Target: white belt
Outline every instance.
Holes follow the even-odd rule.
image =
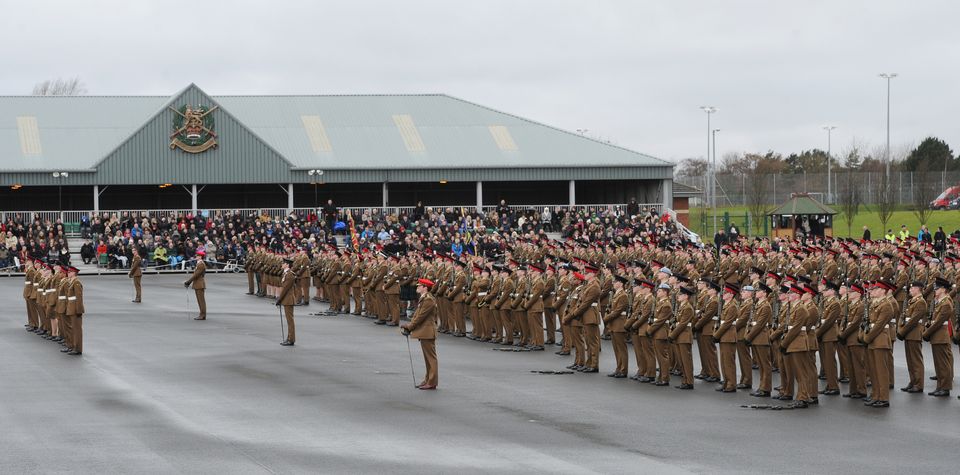
[[[623,315],[625,316],[629,313],[625,311],[624,312],[620,312],[620,315]]]
[[[801,329],[801,331],[807,331],[807,327],[806,326],[802,326]],[[797,326],[789,326],[788,324],[787,329],[788,331]]]
[[[688,323],[687,326],[688,327],[692,327],[692,323]]]
[[[590,306],[595,307],[599,306],[598,305],[598,303],[591,303]]]
[[[480,292],[476,295],[481,296],[486,296],[487,294],[487,292]]]
[[[40,284],[38,283],[33,283],[33,286],[38,287],[39,287]]]
[[[68,298],[64,296],[60,296],[59,295],[58,300],[65,300]]]
[[[717,316],[713,317],[712,316],[711,320],[716,321],[720,320],[719,319],[719,317],[715,317]]]
[[[68,302],[69,301],[73,301],[77,299],[77,297],[73,296],[69,297],[67,297]]]
[[[751,326],[755,326],[759,323],[755,322],[750,322],[749,325]]]

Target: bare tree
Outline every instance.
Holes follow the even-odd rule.
[[[85,85],[80,81],[79,77],[74,77],[68,79],[60,78],[44,81],[35,85],[33,89],[32,95],[39,96],[69,96],[84,95],[87,91]]]
[[[894,211],[896,205],[897,191],[892,183],[892,179],[884,173],[880,173],[879,182],[876,191],[876,209],[883,228],[880,232],[885,233],[888,224]]]
[[[862,197],[860,189],[862,185],[857,178],[852,169],[847,169],[843,176],[843,189],[838,192],[837,196],[841,214],[847,226],[848,236],[852,235],[852,222],[858,214],[862,203]]]
[[[934,173],[929,172],[930,166],[928,162],[920,162],[915,169],[913,180],[914,184],[913,189],[913,194],[911,201],[911,210],[918,219],[921,225],[925,225],[933,210],[930,203],[939,193],[939,184]]]
[[[772,177],[784,169],[784,164],[779,155],[769,152],[765,155],[755,154],[745,154],[742,160],[746,164],[743,170],[745,185],[746,202],[753,218],[754,235],[759,235],[763,223],[768,212],[772,210],[772,204],[770,200],[770,193],[772,186]]]

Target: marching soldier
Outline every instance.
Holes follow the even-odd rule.
[[[195,260],[196,266],[190,278],[184,282],[184,287],[190,287],[191,285],[195,292],[196,297],[199,310],[199,315],[193,320],[206,320],[205,285],[205,276],[206,268],[204,260],[205,253],[201,247],[196,252]]]
[[[437,315],[436,298],[428,291],[434,286],[434,282],[422,278],[418,280],[417,291],[419,298],[417,308],[409,323],[402,324],[402,328],[405,335],[419,339],[425,362],[426,369],[424,379],[416,388],[423,390],[436,390],[438,383],[438,365],[435,342],[437,335],[437,329],[436,325]]]
[[[892,362],[891,342],[888,329],[890,320],[895,318],[896,308],[886,299],[887,291],[892,289],[892,285],[882,281],[877,281],[871,288],[872,299],[869,324],[862,333],[862,340],[867,346],[867,357],[872,362],[868,367],[870,371],[870,379],[872,383],[870,397],[863,400],[865,405],[878,408],[889,407],[889,366]]]
[[[133,279],[133,282],[135,290],[135,299],[132,300],[133,303],[141,303],[141,297],[142,259],[140,255],[140,250],[135,247],[134,248],[132,253],[133,255],[130,269],[128,273],[128,277]]]

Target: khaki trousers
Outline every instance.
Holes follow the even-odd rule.
[[[134,275],[133,280],[135,291],[135,300],[140,301],[141,299],[141,276],[135,276]]]
[[[557,327],[557,323],[556,310],[547,308],[544,312],[544,319],[545,325],[546,337],[545,344],[551,344],[555,343],[555,336]]]
[[[294,343],[296,339],[295,329],[294,314],[294,306],[290,305],[283,305],[283,311],[286,322],[287,328],[287,341]]]
[[[708,377],[720,377],[719,366],[717,360],[717,351],[716,346],[712,341],[712,335],[705,332],[698,337],[697,341],[701,367],[701,374]]]
[[[682,377],[681,378],[681,383],[692,385],[694,382],[694,375],[692,351],[692,343],[678,343],[676,346],[681,364]]]
[[[596,324],[586,324],[584,327],[584,341],[587,347],[588,359],[586,366],[590,368],[599,368],[600,336],[599,326]]]
[[[205,289],[195,289],[195,293],[198,305],[199,311],[199,318],[206,318],[206,309],[207,311],[205,300]]]
[[[585,356],[585,347],[583,335],[584,327],[582,326],[576,326],[570,325],[573,348],[575,353],[574,364],[578,366],[585,366],[586,359]]]
[[[612,332],[612,344],[616,362],[616,368],[615,373],[627,375],[628,370],[628,353],[626,341],[626,332]]]
[[[752,386],[752,377],[753,371],[752,367],[753,361],[749,346],[748,348],[743,341],[738,341],[736,345],[739,364],[741,372],[739,383]]]
[[[752,346],[753,354],[756,358],[759,369],[760,382],[759,382],[758,391],[770,392],[772,388],[772,366],[771,355],[769,346]]]
[[[720,364],[723,382],[724,384],[723,389],[728,391],[735,390],[737,382],[736,377],[736,361],[737,347],[736,343],[728,343],[720,342]]]
[[[527,318],[530,335],[530,339],[529,343],[534,346],[538,346],[540,347],[544,346],[543,312],[537,311],[527,312]]]
[[[872,384],[871,398],[875,401],[889,401],[889,365],[892,359],[892,351],[889,349],[867,349],[868,357],[872,360],[873,372],[871,376]]]
[[[848,376],[850,380],[849,387],[850,393],[867,395],[866,386],[866,372],[864,364],[865,352],[865,348],[860,345],[847,346],[849,369]]]
[[[421,349],[424,357],[426,372],[424,378],[424,384],[430,386],[437,386],[438,382],[438,363],[435,340],[433,339],[420,339]]]
[[[821,365],[826,381],[825,390],[839,390],[839,381],[837,361],[836,357],[837,351],[837,341],[824,341],[821,345]]]
[[[954,375],[954,365],[951,344],[931,344],[935,370],[937,377],[937,390],[952,390]]]
[[[659,372],[657,378],[657,382],[670,382],[670,370],[672,366],[672,345],[665,339],[654,339],[654,343],[655,355]]]
[[[922,390],[924,387],[924,365],[921,341],[913,340],[904,340],[904,348],[909,378],[908,387],[915,387]]]

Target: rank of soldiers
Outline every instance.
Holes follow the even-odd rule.
[[[276,298],[285,286],[292,288],[291,305],[309,304],[311,283],[316,290],[312,300],[329,301],[331,310],[375,319],[376,324],[394,326],[418,304],[413,288],[420,278],[431,282],[429,293],[435,302],[439,333],[531,351],[544,351],[547,345],[559,345],[557,355],[574,357],[567,369],[597,374],[602,339],[610,338],[617,365],[607,376],[663,386],[671,386],[671,376],[679,376],[678,390],[692,390],[696,379],[717,384],[717,392],[751,391],[751,396],[780,399],[799,409],[819,402],[820,395],[858,398],[871,407],[889,407],[889,390],[894,387],[893,354],[897,341],[902,341],[910,378],[900,390],[911,394],[925,391],[924,341],[931,346],[936,385],[930,396],[949,397],[953,379],[953,344],[957,344],[958,308],[954,303],[960,277],[960,259],[952,251],[937,253],[916,239],[900,243],[823,240],[814,245],[759,239],[721,248],[663,247],[639,243],[600,246],[587,243],[521,240],[494,257],[456,256],[428,250],[400,255],[329,248],[313,254],[279,255],[257,247],[247,258],[248,293]],[[292,272],[297,282],[283,286],[284,272]],[[636,371],[631,375],[629,350],[632,345]],[[694,368],[693,347],[697,348],[699,368]]]
[[[80,356],[83,352],[83,285],[77,277],[77,269],[70,266],[53,266],[27,258],[24,263],[25,277],[23,296],[26,306],[27,323],[25,325],[27,331],[38,335],[47,340],[59,343],[61,352],[73,356]]]

